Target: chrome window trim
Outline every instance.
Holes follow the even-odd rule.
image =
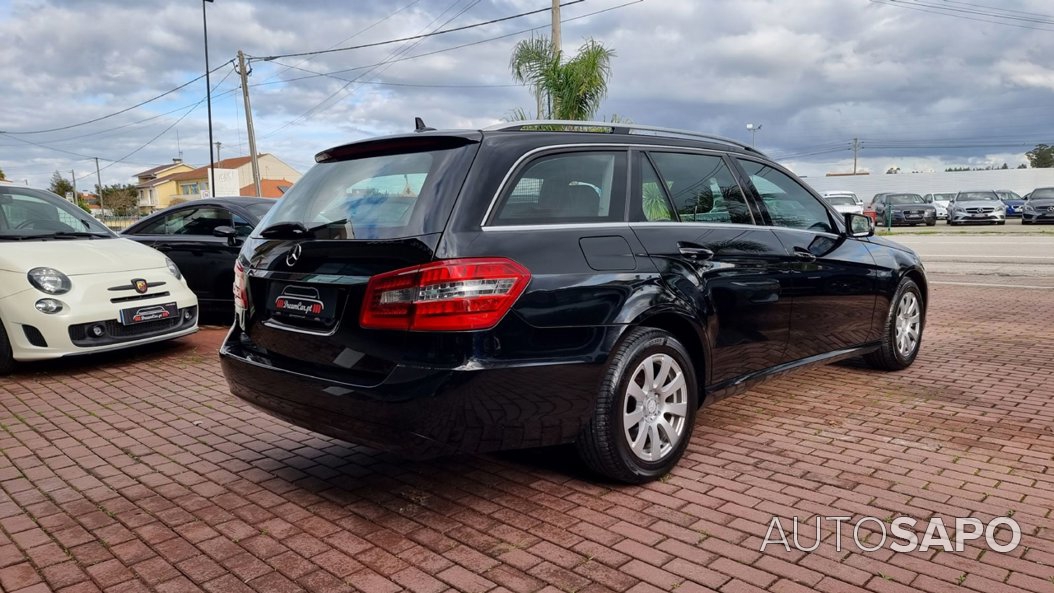
[[[602,142],[594,143],[553,144],[531,149],[519,157],[509,168],[493,196],[480,222],[480,229],[513,227],[517,228],[532,227],[545,227],[550,228],[556,225],[541,225],[537,224],[519,225],[488,225],[487,222],[490,218],[500,197],[505,190],[513,174],[518,171],[524,162],[538,153],[566,148],[571,149],[595,148],[599,151],[617,149],[628,151],[632,149],[641,150],[683,151],[718,156],[723,159],[725,152],[719,150],[702,148],[665,145],[642,144],[622,142]],[[558,224],[569,224],[571,228],[584,224],[627,224],[627,222],[619,223],[555,223]],[[628,170],[632,170],[632,163],[627,163]],[[746,199],[746,194],[740,184],[740,189]],[[631,196],[627,193],[627,203]],[[578,152],[581,150],[573,150],[569,152]],[[628,186],[626,191],[632,191]]]

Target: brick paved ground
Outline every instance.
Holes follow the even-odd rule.
[[[0,589],[11,592],[259,591],[416,591],[645,591],[798,592],[911,591],[1054,592],[1054,366],[1054,300],[1051,291],[937,286],[923,353],[912,370],[898,374],[877,374],[854,364],[826,367],[776,381],[705,410],[686,458],[668,479],[641,488],[592,484],[564,450],[443,459],[432,463],[410,463],[295,429],[253,411],[228,395],[213,352],[223,332],[209,330],[181,344],[142,349],[130,361],[119,355],[28,367],[0,385]],[[1004,555],[971,544],[965,553],[836,550],[831,530],[813,553],[758,550],[772,516],[809,518],[815,514],[888,517],[976,516],[984,521],[1010,513],[1025,531],[1021,547]]]

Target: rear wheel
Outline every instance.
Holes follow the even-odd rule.
[[[11,373],[14,369],[16,364],[14,360],[11,345],[2,322],[0,320],[0,375],[5,375]]]
[[[893,300],[884,326],[879,349],[865,356],[865,360],[874,368],[893,371],[905,369],[913,363],[918,353],[921,342],[924,325],[924,305],[919,287],[913,280],[906,278],[900,284]]]
[[[580,456],[591,469],[612,479],[630,483],[642,483],[656,479],[670,471],[684,453],[691,435],[697,406],[697,385],[691,359],[682,344],[668,332],[652,328],[635,328],[628,333],[612,356],[602,381],[593,416],[578,437],[576,444]]]

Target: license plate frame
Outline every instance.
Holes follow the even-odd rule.
[[[177,318],[179,315],[179,310],[176,302],[171,302],[158,305],[149,305],[127,308],[120,310],[118,320],[122,325],[129,326],[135,325],[152,321],[157,321]]]

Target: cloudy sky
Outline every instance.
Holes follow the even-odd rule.
[[[1054,143],[1054,7],[1049,0],[585,0],[563,7],[563,48],[570,53],[591,36],[617,52],[603,115],[616,113],[640,123],[701,130],[750,142],[746,122],[761,124],[757,146],[805,176],[852,169],[851,139],[860,138],[860,167],[880,172],[894,165],[906,171],[1024,163],[1024,152],[1039,142]],[[230,62],[241,48],[251,59],[250,89],[259,146],[304,172],[325,147],[369,136],[410,130],[414,115],[439,128],[478,127],[498,122],[514,108],[534,105],[528,90],[512,82],[507,62],[514,43],[533,34],[547,34],[550,16],[545,12],[424,39],[319,55],[265,59],[274,56],[379,42],[468,25],[547,7],[550,0],[309,0],[217,0],[207,5],[215,138],[223,158],[249,153],[238,79]],[[98,156],[104,183],[130,182],[134,173],[179,156],[197,166],[209,159],[204,78],[204,60],[201,0],[0,0],[0,132],[0,167],[10,179],[45,187],[53,171],[76,172],[79,188],[93,186]]]

